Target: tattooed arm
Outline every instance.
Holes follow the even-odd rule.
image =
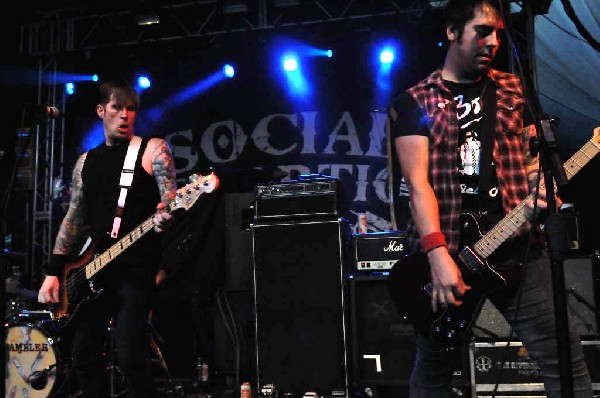
[[[60,261],[65,261],[66,255],[72,254],[74,247],[83,240],[82,239],[89,230],[89,226],[86,219],[87,213],[87,206],[83,192],[83,184],[81,174],[87,153],[83,153],[77,161],[74,168],[72,178],[72,192],[68,210],[60,226],[55,242],[52,261],[58,261],[55,259],[63,259]],[[59,291],[60,283],[57,275],[62,271],[55,265],[53,270],[50,266],[49,274],[46,276],[38,293],[38,301],[41,303],[58,303],[59,299]]]
[[[79,243],[89,228],[86,218],[87,214],[87,205],[83,193],[83,185],[81,173],[87,153],[83,153],[77,161],[73,171],[72,180],[72,189],[70,203],[66,214],[61,223],[55,242],[53,250],[53,254],[69,255],[77,243]]]
[[[161,211],[168,203],[174,199],[177,191],[176,175],[174,166],[174,162],[170,147],[164,139],[154,138],[149,141],[148,147],[144,156],[148,155],[146,162],[150,161],[152,176],[153,174],[160,192],[161,200],[157,207],[158,212],[154,219],[156,232],[161,232],[172,223],[172,218],[171,214]]]

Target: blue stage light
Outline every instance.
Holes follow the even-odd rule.
[[[233,66],[229,64],[227,64],[223,66],[223,72],[226,77],[230,78],[234,76],[235,74],[235,70]]]
[[[76,89],[75,84],[71,82],[69,82],[65,84],[65,91],[67,95],[72,95],[75,93]]]
[[[393,51],[389,49],[384,49],[380,54],[380,55],[379,59],[381,63],[388,64],[392,63],[394,60],[395,56]]]
[[[290,72],[296,71],[298,68],[298,59],[294,56],[288,55],[283,58],[283,67],[285,71]]]
[[[148,76],[144,75],[140,75],[137,79],[137,84],[139,89],[144,90],[150,87],[151,85],[151,81]]]

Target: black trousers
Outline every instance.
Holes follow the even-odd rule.
[[[150,340],[148,321],[150,295],[154,288],[154,274],[145,270],[136,270],[137,272],[128,272],[113,276],[101,284],[105,287],[99,297],[83,304],[72,319],[73,324],[72,361],[78,384],[85,398],[101,398],[110,397],[110,384],[108,378],[106,355],[109,349],[108,331],[112,333],[115,359],[127,382],[128,398],[148,398],[154,395],[154,383],[149,362]]]

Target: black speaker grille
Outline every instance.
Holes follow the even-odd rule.
[[[314,222],[296,222],[276,224],[252,225],[254,262],[258,387],[273,383],[280,394],[291,393],[295,396],[301,396],[308,391],[314,391],[322,395],[330,395],[332,391],[343,391],[348,394],[348,380],[344,309],[345,296],[343,286],[343,273],[349,229],[346,223],[339,220]]]
[[[389,295],[386,281],[387,275],[363,275],[357,274],[350,280],[353,368],[353,385],[357,387],[370,386],[404,386],[408,385],[413,364],[414,350],[414,336],[413,327],[403,320],[396,309]]]

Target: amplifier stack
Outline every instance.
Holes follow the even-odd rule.
[[[340,182],[335,178],[320,177],[285,181],[255,186],[254,221],[250,224],[253,244],[254,304],[256,349],[255,356],[257,391],[274,387],[282,397],[289,394],[297,398],[310,391],[321,396],[350,397],[349,365],[346,329],[344,276],[350,256],[348,245],[351,233],[347,220],[341,218],[341,197]]]

